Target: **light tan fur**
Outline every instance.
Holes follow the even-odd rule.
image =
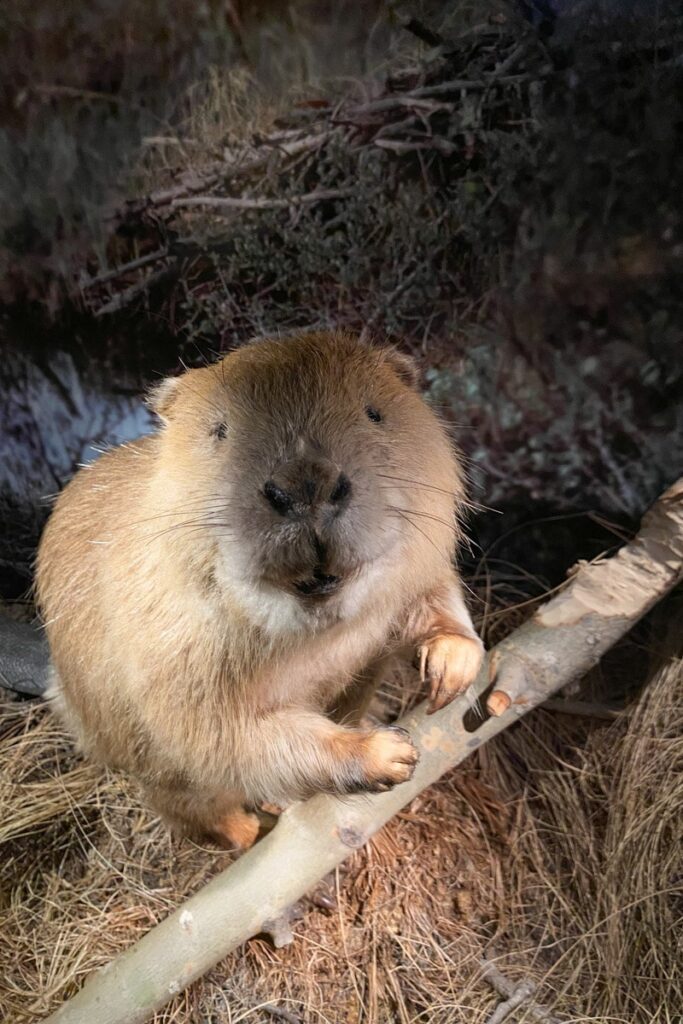
[[[405,732],[387,727],[367,731],[329,718],[361,674],[372,681],[375,664],[393,650],[418,647],[434,709],[442,707],[473,680],[481,660],[481,645],[472,628],[453,563],[463,489],[459,463],[443,427],[415,388],[408,360],[391,350],[369,347],[344,334],[310,334],[252,343],[213,365],[161,383],[152,400],[164,424],[156,434],[113,449],[77,474],[59,497],[40,544],[36,581],[55,668],[55,699],[86,752],[137,777],[151,804],[173,825],[245,846],[256,836],[257,820],[243,809],[267,801],[279,805],[321,790],[339,793],[387,788],[410,777],[417,756]],[[274,513],[263,493],[268,477],[311,500],[299,517]],[[349,475],[353,491],[337,508],[330,494],[340,469]],[[305,594],[309,580],[330,580],[331,594]],[[382,423],[369,421],[376,408],[382,411]]]

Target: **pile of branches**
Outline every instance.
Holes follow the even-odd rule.
[[[259,309],[267,302],[271,326],[274,318],[292,324],[332,312],[404,331],[423,321],[427,308],[433,315],[451,314],[466,295],[481,299],[493,284],[501,284],[500,266],[490,266],[497,254],[509,268],[521,248],[534,248],[529,238],[550,225],[540,225],[566,205],[564,227],[571,232],[578,198],[587,204],[604,192],[606,175],[624,179],[609,212],[620,216],[619,204],[635,213],[636,190],[666,199],[679,124],[673,99],[682,80],[683,18],[674,16],[652,38],[642,37],[631,24],[566,31],[554,43],[514,18],[474,29],[452,43],[413,20],[406,27],[433,45],[425,57],[388,75],[385,84],[360,101],[357,96],[301,102],[266,133],[226,147],[220,157],[202,165],[179,166],[169,182],[147,195],[133,197],[112,214],[110,255],[132,257],[80,279],[85,302],[99,317],[128,306],[153,287],[182,279],[186,302],[173,325],[192,333],[195,299],[205,314],[202,328],[224,336],[218,342],[241,340],[242,331],[258,327]],[[611,287],[608,277],[632,279],[671,269],[680,227],[667,203],[655,213],[655,230],[668,244],[654,246],[652,237],[628,235],[625,223],[618,225],[617,249],[596,288],[603,293]],[[646,109],[655,96],[660,105],[656,127]],[[210,324],[216,301],[219,305],[221,327]],[[631,125],[622,107],[630,89]],[[640,232],[648,221],[628,224],[630,232]]]
[[[425,59],[393,72],[372,96],[300,102],[267,133],[240,141],[203,166],[181,167],[164,187],[125,202],[112,216],[112,251],[136,256],[80,280],[85,301],[98,317],[123,309],[154,289],[168,299],[170,282],[182,282],[186,302],[175,308],[174,325],[191,333],[194,327],[219,331],[219,345],[236,341],[259,326],[259,312],[267,303],[269,322],[290,326],[333,312],[338,323],[342,289],[343,316],[405,330],[409,308],[416,323],[427,307],[441,315],[451,311],[453,298],[482,291],[487,242],[514,236],[515,217],[510,218],[499,169],[515,150],[533,147],[533,122],[542,93],[558,75],[535,31],[493,24],[450,45],[414,21],[408,26],[435,45]],[[204,315],[200,325],[194,320],[197,301]],[[491,228],[483,238],[480,225],[488,222]]]

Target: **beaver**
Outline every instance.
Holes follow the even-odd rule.
[[[460,537],[459,516],[464,500],[463,471],[445,428],[421,396],[414,362],[394,348],[372,345],[346,332],[306,333],[251,342],[216,362],[158,382],[148,398],[161,423],[156,433],[112,449],[79,471],[59,496],[41,539],[37,561],[37,595],[49,641],[53,675],[52,696],[86,753],[137,778],[151,806],[170,826],[245,848],[259,832],[259,805],[283,804],[323,791],[336,794],[384,790],[411,778],[418,754],[404,729],[366,726],[361,716],[386,658],[396,651],[417,650],[432,709],[439,710],[471,684],[481,664],[482,648],[465,605],[453,557]]]

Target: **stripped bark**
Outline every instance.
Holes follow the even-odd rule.
[[[338,799],[323,794],[285,810],[274,830],[126,952],[87,980],[82,990],[48,1019],[51,1024],[141,1024],[173,996],[205,973],[232,950],[263,929],[265,922],[274,920],[354,850],[361,848],[377,830],[420,792],[519,717],[595,665],[603,653],[683,577],[683,479],[661,497],[645,517],[639,535],[613,558],[580,566],[561,593],[539,608],[532,619],[495,648],[472,689],[479,698],[488,690],[490,670],[500,691],[511,700],[503,714],[482,720],[474,731],[468,731],[463,718],[470,705],[467,695],[431,717],[424,703],[401,719],[421,754],[413,779],[387,793]]]

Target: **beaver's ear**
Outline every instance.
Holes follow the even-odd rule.
[[[180,377],[167,377],[151,387],[148,391],[146,397],[146,404],[162,421],[167,422],[176,398],[180,381]]]
[[[419,390],[421,374],[420,369],[417,363],[413,358],[394,348],[386,348],[384,350],[387,360],[393,369],[406,384],[416,390]]]

